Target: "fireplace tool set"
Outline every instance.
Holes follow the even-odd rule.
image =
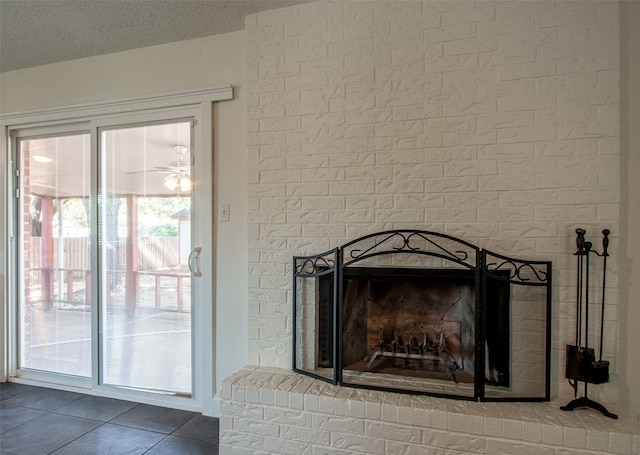
[[[574,390],[574,400],[560,408],[568,412],[581,407],[588,407],[599,411],[607,417],[618,419],[617,415],[610,412],[601,404],[588,398],[588,384],[601,384],[609,381],[609,362],[602,359],[604,327],[605,293],[606,287],[606,268],[607,262],[610,230],[606,229],[602,230],[602,253],[592,250],[593,244],[585,239],[586,230],[580,228],[576,230],[577,285],[576,323],[576,334],[575,345],[566,345],[566,377]],[[600,328],[599,351],[597,361],[595,350],[589,346],[589,326],[590,318],[589,311],[590,303],[589,299],[590,289],[590,256],[593,254],[602,259],[602,298],[600,308]],[[580,381],[584,383],[584,396],[578,398],[578,390]]]

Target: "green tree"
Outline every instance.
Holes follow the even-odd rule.
[[[190,202],[189,198],[172,197],[149,197],[138,199],[138,211],[139,216],[138,220],[140,232],[152,236],[177,236],[179,219],[171,217],[181,212],[188,210],[190,206]]]

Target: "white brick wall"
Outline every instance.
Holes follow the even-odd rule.
[[[620,379],[617,275],[620,178],[619,101],[619,23],[617,2],[523,1],[504,2],[480,1],[323,1],[248,16],[246,24],[248,43],[249,255],[250,259],[249,346],[250,364],[290,368],[292,319],[291,256],[320,253],[362,235],[385,229],[416,228],[443,232],[506,255],[554,261],[552,395],[561,400],[573,398],[564,376],[564,344],[573,343],[575,326],[575,227],[583,227],[597,247],[603,227],[611,229],[604,358],[611,361],[611,383],[590,387],[590,398],[617,404]],[[545,426],[528,429],[506,423],[502,429],[522,433],[524,441],[553,441],[561,436]],[[336,453],[353,443],[332,441]],[[487,444],[494,453],[502,451],[499,440]],[[411,453],[413,441],[404,441],[403,453]],[[295,443],[285,450],[304,453]],[[601,273],[595,270],[592,280],[597,283]],[[268,439],[258,438],[267,452]],[[523,441],[522,452],[533,450]],[[354,444],[370,444],[356,438]],[[594,289],[594,301],[601,299]]]
[[[563,377],[564,347],[574,337],[575,227],[584,227],[597,246],[601,228],[612,230],[608,277],[605,358],[612,362],[612,382],[591,392],[615,403],[618,395],[617,248],[619,185],[619,28],[616,2],[521,1],[503,2],[479,1],[345,1],[319,2],[252,15],[247,17],[250,181],[249,221],[250,273],[250,362],[255,365],[289,367],[291,356],[291,256],[320,253],[355,237],[383,229],[408,227],[440,231],[507,255],[554,261],[553,369],[553,396],[571,392]]]

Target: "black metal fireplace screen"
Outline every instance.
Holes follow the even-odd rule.
[[[481,401],[548,401],[550,397],[550,362],[551,262],[522,260],[493,253],[451,236],[423,230],[393,230],[368,235],[321,254],[294,257],[293,370],[335,384],[365,388]]]

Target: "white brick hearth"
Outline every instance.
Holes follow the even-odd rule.
[[[223,386],[221,413],[221,451],[226,454],[255,453],[425,453],[424,447],[433,447],[433,453],[508,453],[529,454],[638,453],[637,421],[612,421],[589,409],[564,414],[551,404],[482,404],[410,397],[326,386],[289,373],[292,355],[292,256],[317,254],[364,235],[389,229],[423,229],[451,235],[500,254],[553,262],[552,363],[551,397],[562,404],[574,396],[564,376],[564,349],[575,337],[575,229],[582,226],[596,246],[603,227],[611,230],[603,359],[611,361],[611,381],[590,388],[590,396],[614,410],[620,402],[620,390],[626,385],[621,357],[617,269],[620,201],[620,31],[618,3],[611,1],[322,1],[250,15],[246,20],[249,178],[249,363],[261,369],[241,371]]]
[[[331,454],[404,455],[444,454],[451,455],[472,454],[559,455],[640,454],[640,423],[625,414],[618,420],[603,418],[589,410],[561,411],[557,403],[479,403],[338,387],[284,370],[271,368],[246,368],[224,382],[221,393],[223,401],[220,424],[220,454],[245,455],[256,454],[327,455]]]

